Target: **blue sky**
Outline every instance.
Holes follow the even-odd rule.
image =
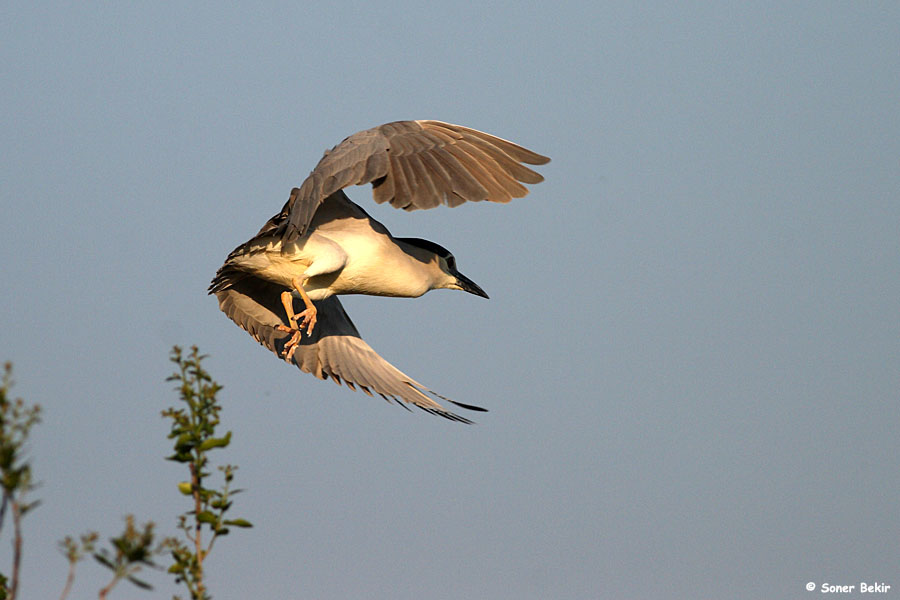
[[[89,529],[116,535],[127,512],[171,532],[183,505],[160,411],[175,402],[167,356],[172,344],[199,345],[223,390],[224,422],[234,438],[223,459],[238,465],[236,511],[256,525],[217,544],[207,571],[215,598],[465,598],[800,597],[807,582],[842,584],[883,581],[900,590],[896,540],[900,537],[897,406],[900,377],[900,41],[897,3],[649,3],[449,4],[335,2],[313,6],[186,4],[119,5],[24,3],[3,8],[1,39],[0,279],[3,292],[0,359],[16,363],[16,394],[45,407],[31,447],[42,506],[27,520],[23,598],[57,597],[66,574],[56,540]],[[326,150],[354,131],[397,119],[438,119],[489,131],[554,158],[530,196],[504,206],[475,205],[409,214],[373,205],[368,189],[351,189],[352,197],[398,236],[425,237],[454,251],[460,270],[484,288],[492,300],[441,290],[415,300],[352,297],[343,303],[366,340],[389,361],[439,393],[492,410],[469,427],[406,411],[287,368],[224,317],[204,289],[226,255],[274,214]],[[84,564],[72,597],[92,597],[106,579],[99,566]],[[159,598],[174,587],[161,574],[149,576]],[[0,540],[0,565],[9,565],[9,544]]]

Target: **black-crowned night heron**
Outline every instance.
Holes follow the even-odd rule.
[[[471,422],[443,408],[434,398],[446,400],[467,409],[485,410],[443,398],[395,368],[364,342],[337,298],[341,293],[415,298],[433,289],[457,289],[487,298],[485,291],[458,271],[453,255],[438,244],[417,238],[397,238],[344,194],[343,187],[372,183],[375,201],[410,211],[483,200],[504,203],[529,193],[521,183],[536,184],[544,178],[521,164],[541,165],[550,160],[513,143],[473,129],[436,121],[401,121],[382,125],[350,136],[325,154],[300,188],[294,188],[287,203],[254,237],[231,252],[211,283],[208,292],[217,296],[222,312],[278,356],[321,379],[329,378],[394,401],[411,403],[431,413],[462,422]]]

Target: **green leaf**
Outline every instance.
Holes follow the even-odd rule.
[[[148,590],[152,590],[153,589],[151,585],[141,580],[140,580],[133,576],[129,575],[126,579],[138,587]]]
[[[216,516],[210,511],[203,511],[196,515],[197,522],[214,524],[217,520]]]
[[[193,438],[193,436],[190,432],[186,432],[179,436],[174,445],[174,448],[179,452],[184,452],[194,447],[195,445]]]
[[[178,489],[182,494],[187,495],[192,495],[192,486],[190,482],[181,482],[177,484]]]
[[[114,571],[115,571],[115,565],[104,556],[98,553],[93,554],[94,559],[102,565]]]
[[[231,430],[222,438],[211,438],[204,441],[199,447],[199,451],[206,451],[214,448],[225,447],[229,445],[231,437]]]
[[[211,502],[210,505],[213,508],[219,510],[223,513],[229,509],[232,504],[231,500],[227,502],[221,499],[216,499]]]
[[[245,528],[250,528],[254,526],[248,521],[239,517],[238,519],[226,520],[223,524],[227,525]]]
[[[3,487],[7,490],[11,491],[16,489],[19,485],[20,479],[20,471],[8,471],[3,481]]]

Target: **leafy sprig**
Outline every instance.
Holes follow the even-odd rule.
[[[209,453],[214,450],[227,448],[231,440],[231,431],[217,437],[221,408],[216,397],[221,388],[201,366],[205,357],[194,346],[186,357],[177,345],[172,351],[170,359],[178,368],[167,380],[178,382],[177,390],[184,407],[168,409],[161,414],[172,421],[168,438],[174,440],[174,452],[168,459],[188,466],[190,480],[178,484],[179,491],[192,499],[192,508],[178,517],[178,527],[183,533],[184,541],[178,540],[171,547],[173,562],[168,571],[176,576],[176,582],[185,584],[192,600],[206,600],[210,598],[204,578],[204,563],[218,538],[229,533],[229,527],[252,527],[251,522],[241,518],[225,518],[233,503],[231,496],[243,490],[232,490],[231,486],[237,467],[232,465],[219,466],[218,470],[222,472],[224,481],[220,489],[208,487],[209,469]],[[210,534],[204,543],[204,529]]]

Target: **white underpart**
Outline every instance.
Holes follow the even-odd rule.
[[[399,242],[388,235],[369,229],[364,232],[358,230],[343,231],[335,229],[326,231],[317,230],[282,249],[281,240],[273,238],[267,242],[264,250],[258,246],[234,261],[243,269],[293,291],[293,279],[304,282],[304,288],[312,300],[321,300],[335,294],[361,294],[403,297],[417,297],[432,289],[442,287],[453,279],[430,262],[437,259],[430,255],[427,263],[405,252]],[[415,254],[423,255],[418,249],[406,247]]]

